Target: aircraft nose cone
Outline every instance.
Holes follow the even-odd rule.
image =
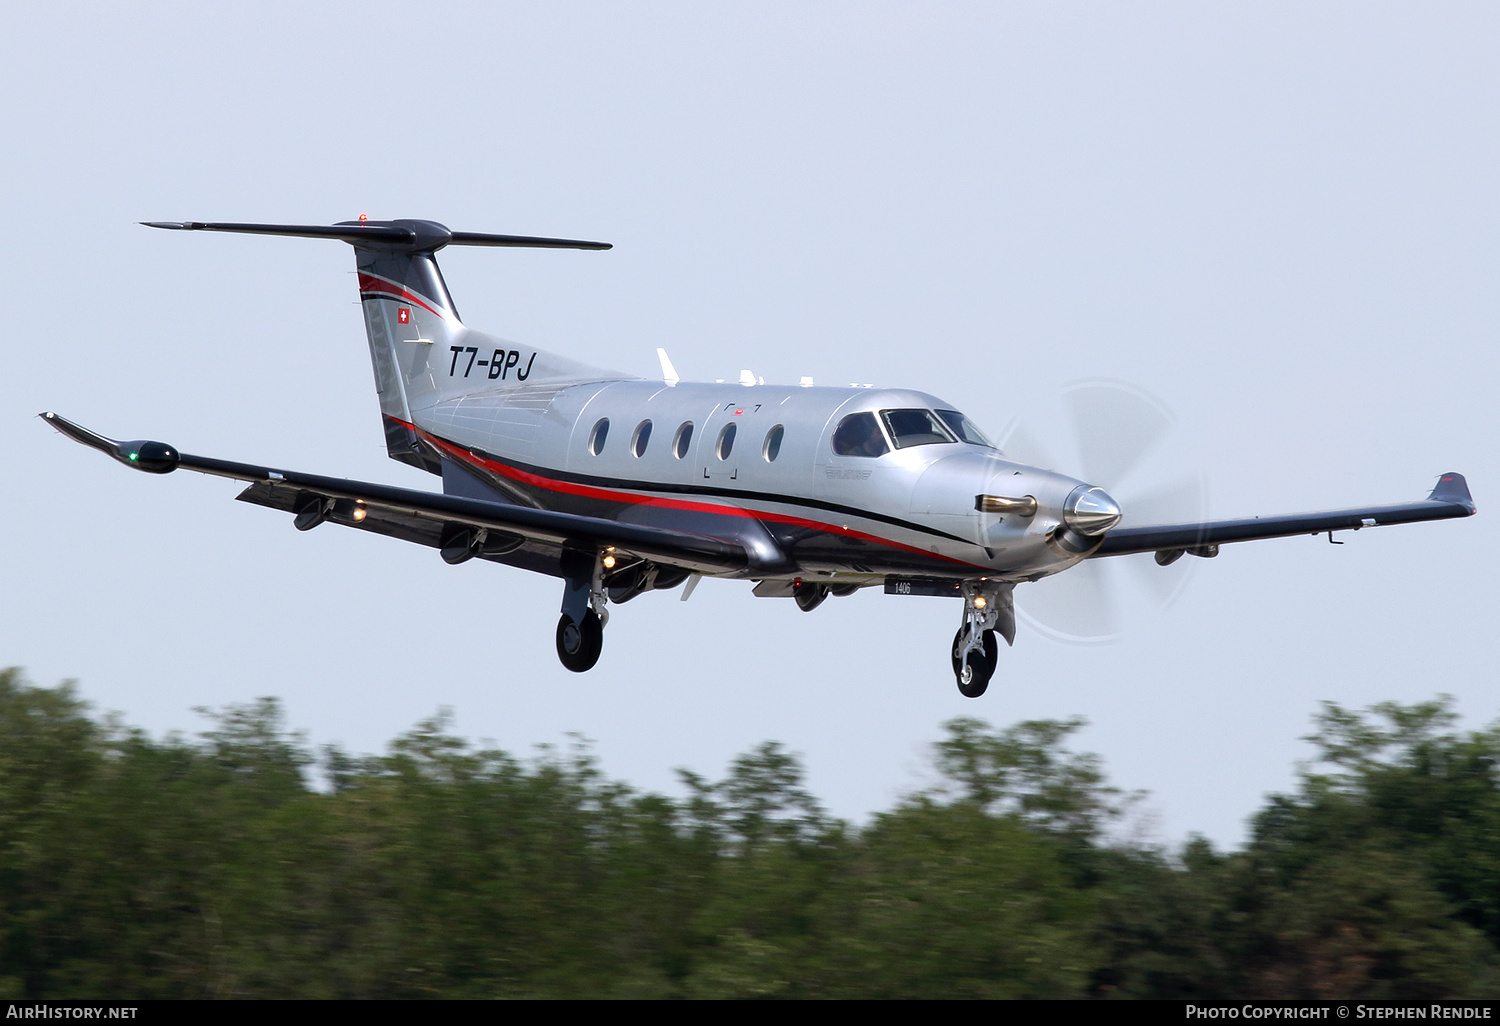
[[[1064,520],[1069,527],[1081,534],[1089,536],[1100,535],[1116,526],[1122,518],[1122,512],[1117,502],[1101,488],[1083,485],[1073,491],[1064,504]]]

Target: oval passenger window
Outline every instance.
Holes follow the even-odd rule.
[[[763,447],[763,458],[768,462],[774,462],[778,456],[784,434],[784,425],[776,425],[767,434]]]
[[[596,456],[602,452],[606,441],[609,427],[609,418],[601,418],[594,426],[591,432],[588,445],[589,451]]]
[[[717,458],[721,461],[726,460],[731,453],[736,432],[736,426],[732,423],[725,426],[721,432],[718,439],[716,449]]]
[[[672,450],[674,458],[682,459],[687,455],[693,432],[693,424],[689,422],[684,422],[677,431],[674,440]]]
[[[643,456],[649,442],[653,423],[648,419],[641,422],[636,429],[632,443],[631,450],[633,455],[638,458]]]

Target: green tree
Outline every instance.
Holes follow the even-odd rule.
[[[1318,762],[1304,772],[1298,794],[1273,796],[1257,818],[1235,901],[1248,925],[1235,950],[1246,988],[1268,996],[1411,998],[1477,996],[1496,993],[1494,923],[1500,883],[1500,803],[1494,766],[1500,740],[1494,728],[1461,736],[1453,732],[1452,699],[1445,697],[1409,706],[1384,702],[1361,714],[1326,702],[1309,739],[1318,747]]]
[[[324,791],[311,786],[315,759],[270,698],[216,712],[202,735],[155,740],[112,719],[93,719],[71,687],[35,688],[10,669],[0,673],[0,997],[417,997],[424,996],[1037,997],[1041,996],[1439,998],[1495,994],[1500,901],[1500,730],[1458,733],[1449,700],[1352,712],[1325,705],[1312,738],[1320,756],[1292,794],[1268,798],[1245,850],[1221,854],[1197,840],[1174,855],[1110,839],[1108,826],[1124,805],[1096,758],[1067,748],[1081,721],[1033,721],[997,729],[971,718],[950,722],[932,754],[944,781],[854,829],[827,814],[807,788],[799,759],[772,742],[737,757],[719,782],[684,773],[685,799],[640,793],[603,775],[584,741],[525,760],[454,737],[445,713],[420,723],[377,758],[323,752]]]

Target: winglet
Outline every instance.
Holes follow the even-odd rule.
[[[103,452],[128,467],[150,473],[164,474],[176,470],[181,457],[174,448],[164,443],[149,440],[117,441],[98,434],[49,411],[38,415],[60,432],[80,443]]]
[[[1477,509],[1463,475],[1455,472],[1441,474],[1439,481],[1428,497],[1428,501],[1435,501],[1465,506],[1472,515]]]
[[[39,417],[60,432],[80,443],[96,449],[114,457],[116,442],[68,420],[52,412],[42,412]]]

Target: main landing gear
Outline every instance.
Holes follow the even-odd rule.
[[[560,567],[564,581],[563,601],[555,637],[558,657],[564,668],[580,674],[594,667],[602,652],[603,630],[609,619],[607,605],[624,603],[646,592],[675,588],[691,576],[691,570],[665,564],[656,564],[638,557],[617,553],[613,546],[597,550],[565,549],[561,556]]]
[[[607,595],[604,581],[606,573],[615,568],[616,558],[612,547],[596,552],[566,549],[562,554],[561,565],[565,584],[561,613],[555,636],[557,654],[563,666],[572,672],[585,672],[596,664],[602,651],[603,629],[608,620]]]
[[[1015,631],[1013,584],[997,581],[982,580],[963,582],[962,589],[965,604],[963,623],[955,635],[951,651],[952,667],[960,693],[966,698],[979,698],[985,692],[998,664],[997,631],[1009,644],[1013,643]]]
[[[603,635],[603,624],[601,618],[593,609],[589,609],[577,623],[566,612],[561,615],[556,631],[556,646],[558,656],[564,667],[573,672],[585,672],[595,665],[602,651]]]

